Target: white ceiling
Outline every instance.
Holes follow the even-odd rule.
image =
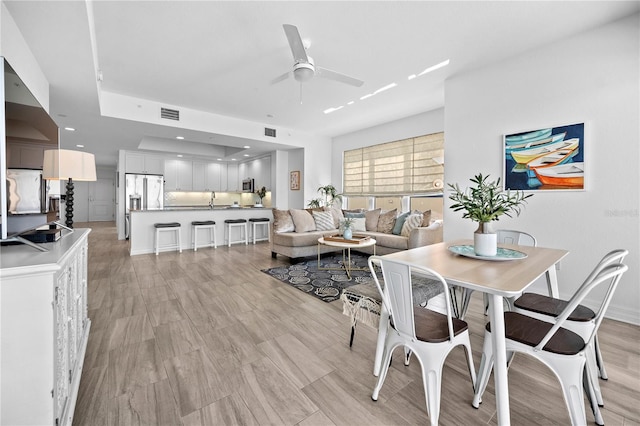
[[[93,1],[95,52],[92,48],[90,24],[85,1],[4,1],[50,83],[50,112],[60,127],[76,127],[75,133],[62,131],[61,145],[74,150],[76,144],[83,143],[87,151],[95,153],[99,165],[115,165],[118,149],[136,149],[144,137],[174,139],[179,132],[191,143],[214,143],[237,147],[250,144],[252,156],[279,146],[217,135],[100,116],[94,53],[103,77],[102,90],[255,122],[319,135],[336,136],[444,106],[444,80],[638,12],[640,2],[596,1],[515,2],[497,1],[446,2],[442,1],[407,2],[319,1],[282,2],[216,1]],[[304,39],[310,43],[308,51],[318,65],[365,81],[361,88],[317,78],[303,85],[300,104],[300,84],[291,78],[271,86],[270,81],[292,68],[294,62],[282,26],[286,23],[296,25]],[[407,77],[449,58],[451,65],[409,81]],[[360,101],[361,97],[393,82],[397,87]],[[343,105],[343,109],[327,115],[322,111]]]

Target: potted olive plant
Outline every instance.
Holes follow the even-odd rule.
[[[263,199],[266,195],[267,191],[265,186],[264,186],[260,188],[260,189],[256,191],[256,196],[257,194],[260,199],[260,200],[259,204],[256,205],[259,206],[259,207],[263,205]]]
[[[489,175],[478,174],[469,180],[475,185],[463,190],[456,184],[447,184],[451,193],[449,197],[454,203],[449,207],[455,211],[464,211],[463,217],[479,223],[479,227],[474,234],[474,250],[477,255],[484,256],[495,256],[497,252],[497,236],[491,229],[491,222],[499,220],[500,216],[505,215],[510,217],[514,214],[518,217],[527,199],[534,194],[525,195],[523,191],[503,191],[500,184],[500,177],[495,181],[489,181]]]

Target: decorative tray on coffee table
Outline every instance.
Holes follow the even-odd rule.
[[[369,236],[365,236],[353,235],[351,239],[346,239],[339,235],[336,235],[332,236],[324,237],[324,240],[327,241],[345,243],[356,244],[360,244],[368,241],[371,239]]]

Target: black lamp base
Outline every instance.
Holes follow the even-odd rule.
[[[66,187],[66,221],[65,223],[68,228],[73,228],[73,194],[74,186],[73,182],[71,178],[69,178]]]

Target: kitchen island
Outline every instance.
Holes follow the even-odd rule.
[[[130,255],[148,254],[154,252],[155,223],[177,222],[181,224],[181,231],[182,249],[192,249],[192,222],[212,220],[216,222],[216,237],[219,247],[224,245],[224,236],[225,232],[224,223],[225,219],[237,219],[266,218],[273,219],[272,209],[262,207],[205,207],[168,207],[156,210],[130,210],[130,244],[129,249]],[[240,232],[236,228],[233,232]],[[238,238],[234,233],[234,239]],[[201,232],[200,236],[205,237]]]

